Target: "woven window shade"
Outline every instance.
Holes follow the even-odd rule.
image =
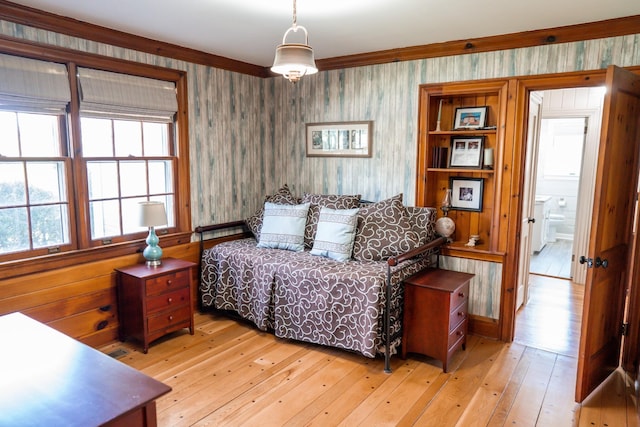
[[[177,100],[175,84],[171,82],[142,77],[85,68],[78,68],[78,75],[80,98],[80,111],[82,116],[104,117],[162,122],[172,122],[177,109]]]
[[[63,114],[71,98],[67,69],[65,65],[51,62],[31,59],[10,55],[0,54],[0,109],[17,111],[48,112],[58,114]]]

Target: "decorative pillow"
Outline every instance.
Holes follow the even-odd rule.
[[[313,255],[324,256],[341,262],[345,262],[351,259],[357,223],[357,218],[358,208],[345,210],[333,209],[325,207],[321,207],[319,214],[319,219],[317,225],[317,229],[312,250],[309,252]]]
[[[262,248],[284,249],[298,252],[304,250],[304,235],[305,225],[309,207],[309,203],[297,205],[285,205],[265,202],[264,209],[263,223],[260,233],[260,237],[257,247]]]
[[[406,209],[402,203],[402,193],[391,198],[360,209],[358,216],[358,224],[354,243],[353,258],[359,261],[380,261],[406,252],[418,246],[419,238],[410,223]]]
[[[435,221],[437,213],[436,209],[432,207],[405,207],[407,212],[409,221],[411,224],[412,228],[419,237],[418,246],[421,246],[431,241],[436,237],[435,226]]]
[[[327,207],[333,209],[340,209],[342,210],[358,208],[360,200],[360,195],[332,195],[310,194],[305,193],[302,199],[302,203],[309,202],[310,206],[305,231],[305,246],[311,248],[313,244],[318,222],[320,210],[321,207]]]
[[[277,192],[272,195],[265,196],[265,202],[269,202],[279,204],[294,205],[300,203],[299,199],[292,195],[286,183]],[[255,214],[245,220],[246,224],[257,240],[260,240],[260,232],[263,220],[264,206],[262,206]]]

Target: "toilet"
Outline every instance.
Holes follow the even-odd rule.
[[[556,214],[550,213],[547,220],[548,231],[547,234],[547,242],[556,242],[557,238],[557,227],[563,224],[565,220],[565,216],[561,214]]]

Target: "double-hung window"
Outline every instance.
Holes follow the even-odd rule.
[[[81,155],[87,178],[89,223],[88,232],[92,245],[108,243],[121,240],[125,236],[145,231],[138,223],[138,203],[151,200],[163,202],[168,215],[168,227],[174,227],[174,208],[175,190],[174,181],[175,157],[173,123],[177,105],[175,85],[169,82],[79,67],[78,76],[80,91]]]
[[[178,194],[180,170],[186,164],[178,158],[176,115],[178,108],[175,82],[79,66],[74,63],[60,63],[0,54],[0,261],[10,260],[110,245],[144,238],[147,230],[139,224],[139,203],[145,201],[162,201],[165,206],[168,222],[159,232],[180,231],[180,200]]]
[[[0,56],[0,256],[13,253],[29,253],[37,255],[70,248],[75,238],[70,219],[74,209],[70,204],[70,186],[71,166],[68,155],[66,132],[66,109],[71,97],[66,65],[5,55]]]

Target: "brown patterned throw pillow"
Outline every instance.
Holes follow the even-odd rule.
[[[419,237],[412,228],[406,209],[402,203],[402,193],[389,199],[361,208],[358,214],[358,223],[353,252],[353,258],[358,261],[381,261],[393,256],[399,255],[417,247],[419,242]]]
[[[437,213],[437,209],[430,207],[404,207],[407,211],[409,221],[413,229],[419,237],[418,246],[424,245],[432,240],[436,237],[435,226],[435,221]]]
[[[312,248],[319,218],[321,206],[333,209],[341,209],[341,210],[358,208],[361,195],[332,195],[310,194],[305,193],[302,199],[302,203],[310,202],[310,207],[308,212],[307,223],[305,229],[305,246],[308,248]]]
[[[272,195],[265,196],[265,202],[290,205],[295,205],[299,203],[299,199],[292,194],[287,184],[284,184],[277,192]],[[256,240],[260,240],[260,231],[262,227],[264,210],[264,205],[263,203],[259,210],[253,215],[245,220],[248,227],[255,236]]]

